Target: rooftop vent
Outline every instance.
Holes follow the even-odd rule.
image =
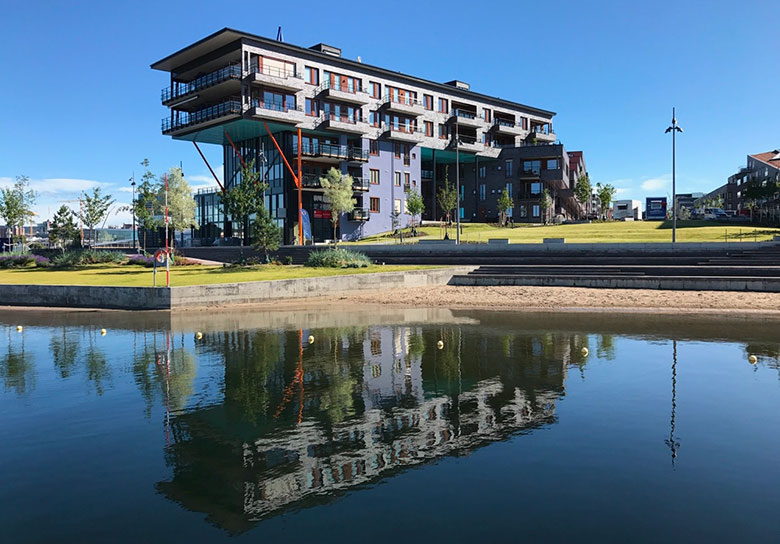
[[[445,83],[446,85],[450,85],[463,90],[470,90],[470,86],[468,83],[457,80],[453,80]]]
[[[339,48],[322,43],[320,43],[310,47],[310,49],[315,51],[337,57],[341,57],[341,49]]]

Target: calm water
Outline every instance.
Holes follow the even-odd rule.
[[[365,309],[348,313],[321,311],[161,314],[13,312],[0,315],[0,527],[3,542],[117,542],[254,540],[267,542],[528,541],[703,541],[778,542],[780,530],[780,321],[732,319],[454,311]]]

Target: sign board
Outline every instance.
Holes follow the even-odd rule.
[[[314,218],[321,219],[326,219],[331,220],[332,216],[331,210],[314,209]]]

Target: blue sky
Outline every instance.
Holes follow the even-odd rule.
[[[780,33],[777,29],[778,6],[776,0],[644,2],[442,2],[338,3],[338,9],[326,9],[322,2],[232,5],[216,2],[7,2],[0,37],[0,185],[11,183],[15,175],[27,174],[40,194],[38,209],[41,218],[51,215],[61,200],[74,199],[81,190],[100,184],[121,202],[130,202],[129,178],[146,156],[157,173],[181,162],[191,186],[211,185],[209,173],[191,144],[172,140],[160,134],[160,119],[166,115],[158,94],[167,84],[166,74],[149,69],[153,62],[225,26],[273,37],[281,24],[286,41],[307,47],[322,41],[342,48],[344,56],[438,81],[458,79],[471,83],[473,90],[556,111],[555,130],[568,150],[583,150],[592,181],[616,185],[620,199],[671,194],[670,136],[664,134],[674,105],[685,133],[678,138],[678,192],[707,191],[724,182],[745,160],[745,155],[780,148]],[[212,147],[206,154],[213,166],[221,165],[221,151]],[[108,223],[127,220],[121,212]]]

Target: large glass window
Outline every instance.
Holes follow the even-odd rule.
[[[370,183],[376,185],[380,184],[380,171],[377,169],[371,169],[370,172]]]
[[[305,69],[305,81],[310,84],[317,85],[319,84],[319,69],[317,68],[306,66]]]
[[[380,199],[377,197],[370,197],[370,211],[376,213],[380,212]]]
[[[433,97],[434,96],[425,94],[424,97],[424,106],[426,110],[433,110]]]
[[[448,111],[448,100],[444,98],[439,98],[438,105],[439,103],[439,112],[443,113],[447,113]]]
[[[479,199],[482,201],[486,200],[486,185],[484,184],[480,184],[479,187]]]
[[[548,159],[547,162],[547,170],[556,170],[560,168],[558,159]]]
[[[487,169],[486,166],[480,166],[479,169],[479,178],[485,178],[486,176]]]
[[[541,162],[538,160],[527,160],[523,162],[523,174],[534,174],[539,175],[541,168]]]
[[[533,205],[533,209],[532,216],[535,217],[540,217],[540,206],[538,205]]]
[[[530,191],[532,195],[537,195],[541,194],[542,188],[542,184],[538,182],[535,182],[530,184]]]
[[[505,160],[505,176],[510,178],[513,174],[513,161],[512,159],[509,159]]]

